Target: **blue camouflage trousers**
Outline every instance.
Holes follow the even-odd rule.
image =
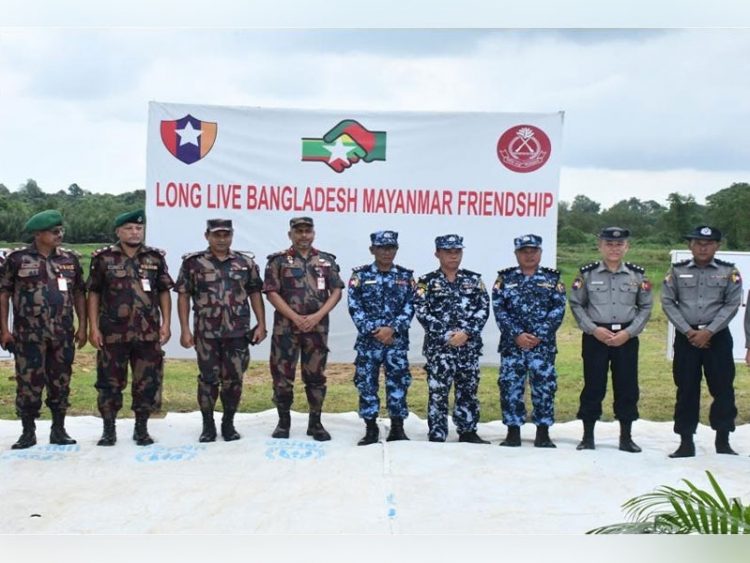
[[[556,352],[537,347],[530,350],[519,350],[502,354],[498,380],[503,423],[508,426],[522,426],[526,419],[526,410],[524,395],[526,380],[528,376],[533,408],[532,419],[534,424],[551,426],[554,422],[554,403],[557,386],[557,376],[555,368],[555,360]]]
[[[389,347],[380,347],[376,349],[358,350],[355,365],[354,383],[359,393],[359,416],[365,419],[373,419],[377,417],[380,411],[379,388],[379,376],[381,364],[384,368],[385,374],[386,404],[390,418],[404,418],[408,417],[407,392],[412,380],[407,357],[408,350]]]
[[[459,434],[475,431],[479,420],[479,402],[477,397],[479,382],[479,354],[474,350],[466,350],[461,347],[450,350],[444,349],[426,356],[427,361],[425,367],[428,377],[428,420],[429,436],[432,441],[445,441],[448,434],[448,414],[450,389],[453,384],[455,397],[452,418]]]

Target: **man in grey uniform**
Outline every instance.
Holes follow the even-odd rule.
[[[573,315],[582,331],[582,350],[584,383],[577,417],[583,421],[584,433],[577,450],[595,449],[594,427],[602,412],[601,404],[606,394],[607,374],[611,366],[614,397],[614,414],[620,423],[619,450],[637,454],[642,449],[633,442],[631,435],[632,422],[639,417],[637,405],[639,397],[638,374],[638,336],[644,328],[651,314],[652,300],[651,286],[642,267],[622,261],[629,248],[629,230],[618,227],[607,227],[600,232],[598,246],[603,260],[581,267],[572,285],[569,301]]]
[[[716,453],[737,455],[729,443],[729,433],[734,431],[737,412],[733,384],[735,373],[733,354],[733,340],[728,326],[741,304],[742,284],[739,272],[733,264],[715,258],[722,237],[719,229],[704,225],[696,227],[687,237],[694,258],[673,263],[664,280],[661,299],[664,312],[676,329],[674,344],[673,377],[677,388],[673,431],[681,436],[680,447],[669,456],[675,458],[695,456],[693,436],[698,425],[702,374],[705,374],[709,391],[713,398],[709,414],[709,421],[716,434],[715,443]]]

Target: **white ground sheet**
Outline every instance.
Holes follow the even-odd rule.
[[[620,508],[621,502],[662,485],[681,486],[682,477],[708,489],[704,469],[712,471],[728,495],[750,500],[750,425],[740,426],[732,436],[732,444],[741,456],[716,455],[713,446],[714,431],[701,425],[696,436],[697,457],[678,460],[666,458],[679,442],[669,423],[636,421],[633,434],[644,453],[630,454],[617,450],[618,424],[597,423],[595,451],[575,451],[582,425],[576,421],[552,426],[551,435],[558,449],[533,448],[534,425],[528,424],[522,428],[522,448],[497,447],[506,430],[499,421],[480,424],[479,432],[491,445],[458,444],[454,426],[447,444],[428,443],[426,422],[411,414],[404,426],[412,441],[386,443],[389,419],[379,420],[381,443],[357,448],[364,426],[355,413],[323,414],[323,421],[334,440],[320,444],[305,435],[307,414],[293,412],[291,439],[278,440],[268,437],[276,422],[276,411],[236,415],[241,441],[198,444],[201,422],[200,413],[172,414],[150,421],[149,430],[157,443],[148,447],[137,447],[132,440],[133,419],[118,420],[118,443],[113,447],[96,447],[102,424],[96,417],[68,417],[65,427],[79,443],[73,446],[48,445],[49,421],[37,421],[38,445],[26,450],[10,450],[21,429],[20,421],[0,420],[0,533],[191,533],[510,534],[581,534],[594,527],[625,520]]]

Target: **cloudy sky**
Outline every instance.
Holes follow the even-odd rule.
[[[607,206],[631,196],[664,202],[669,193],[693,194],[698,200],[735,182],[750,182],[750,94],[750,29],[294,29],[267,29],[189,25],[169,26],[157,18],[157,25],[124,27],[87,22],[87,27],[75,26],[68,15],[59,26],[23,25],[0,27],[0,182],[12,189],[32,177],[48,192],[64,189],[74,182],[92,192],[120,192],[144,187],[148,101],[297,108],[515,112],[565,112],[560,198],[567,201],[582,193]]]

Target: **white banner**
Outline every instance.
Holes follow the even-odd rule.
[[[147,156],[147,244],[165,249],[171,273],[176,278],[183,253],[205,248],[205,221],[210,218],[232,218],[235,229],[233,248],[253,252],[262,274],[268,254],[288,247],[289,218],[304,215],[315,220],[316,238],[313,246],[336,255],[345,284],[353,267],[371,262],[369,233],[386,229],[398,231],[400,247],[396,263],[414,270],[415,277],[437,268],[433,238],[453,232],[464,237],[465,250],[462,267],[481,273],[489,291],[499,269],[515,264],[513,237],[532,232],[544,237],[542,264],[554,267],[556,260],[556,231],[563,114],[389,112],[269,109],[151,102],[149,108]],[[338,362],[353,361],[356,332],[347,310],[346,294],[331,315],[329,360]],[[498,330],[492,316],[485,330],[484,363],[497,363]],[[174,357],[193,357],[195,352],[179,348],[179,328],[175,312],[167,355]],[[410,358],[421,362],[422,329],[416,318],[412,325]],[[268,341],[252,350],[254,359],[268,359]],[[266,303],[269,333],[273,307]]]

